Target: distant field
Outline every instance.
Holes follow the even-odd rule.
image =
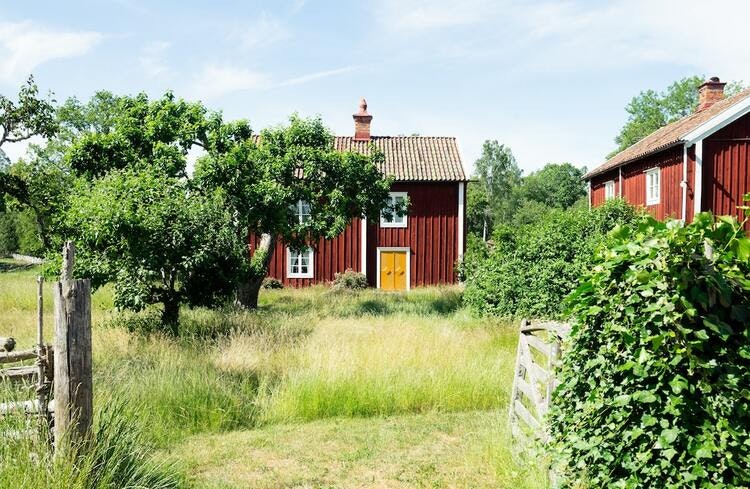
[[[308,289],[262,291],[260,309],[254,312],[183,310],[180,340],[128,332],[148,329],[158,316],[151,312],[121,315],[112,309],[112,291],[108,287],[94,294],[94,338],[95,402],[98,407],[115,399],[123,408],[129,426],[159,451],[156,459],[182,474],[185,485],[195,487],[543,487],[541,471],[524,469],[512,457],[504,428],[516,337],[516,325],[472,318],[461,306],[459,288],[424,288],[403,295],[377,292],[335,293],[322,286]],[[36,269],[0,264],[0,336],[13,334],[21,346],[34,341]],[[45,316],[51,333],[51,299],[47,285]]]

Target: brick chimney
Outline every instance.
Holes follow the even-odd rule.
[[[726,83],[720,81],[719,77],[711,77],[711,78],[698,87],[699,103],[698,102],[697,112],[707,109],[717,102],[724,98],[724,88]]]
[[[354,140],[361,141],[369,141],[371,138],[371,130],[370,128],[372,117],[367,111],[367,103],[364,97],[362,97],[359,106],[359,111],[353,115],[355,126],[355,131]]]

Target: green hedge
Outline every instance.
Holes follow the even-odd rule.
[[[483,256],[477,259],[469,249],[464,272],[467,281],[463,300],[475,313],[504,316],[555,317],[561,314],[563,299],[577,286],[579,278],[587,269],[595,251],[606,239],[606,234],[617,224],[632,222],[639,217],[638,211],[617,198],[593,210],[580,206],[564,210],[541,207],[537,204],[528,204],[520,209],[513,225],[501,226],[495,231],[489,253],[482,249]]]
[[[553,447],[564,487],[749,487],[750,481],[750,244],[735,219],[699,214],[694,223],[684,227],[678,220],[662,223],[649,218],[636,229],[624,226],[614,232],[612,246],[598,254],[591,270],[569,301],[572,306],[573,328],[558,373],[561,384],[555,394],[550,417]]]

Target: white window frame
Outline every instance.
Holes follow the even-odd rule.
[[[610,200],[614,198],[615,198],[615,182],[614,180],[610,180],[605,182],[604,188],[605,192],[605,200]]]
[[[292,261],[293,256],[297,256],[297,253],[287,247],[286,251],[287,253],[286,259],[287,275],[288,278],[314,278],[314,250],[308,247],[300,253],[308,253],[308,271],[304,273],[302,272],[293,272]]]
[[[311,205],[306,201],[301,199],[296,202],[298,203],[292,205],[293,211],[299,223],[302,224],[311,218]],[[303,210],[306,206],[307,214],[303,213]],[[307,219],[304,219],[304,216],[307,216]]]
[[[402,221],[388,221],[385,216],[381,212],[380,223],[380,227],[387,228],[406,228],[408,225],[408,211],[402,216],[396,216],[394,212],[393,219],[402,219]],[[399,197],[403,198],[404,202],[408,201],[408,192],[389,192],[389,203],[395,202],[395,199]]]
[[[646,205],[655,205],[660,203],[660,167],[652,168],[645,171],[645,179]]]

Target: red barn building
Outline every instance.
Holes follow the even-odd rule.
[[[737,205],[743,205],[743,196],[750,191],[750,88],[728,98],[724,97],[724,83],[714,76],[699,87],[699,103],[695,112],[654,132],[616,155],[584,176],[589,184],[589,203],[596,207],[611,198],[621,197],[633,204],[643,206],[658,219],[672,217],[689,222],[697,212],[710,211],[718,215],[736,215],[741,221],[744,217]]]
[[[402,136],[371,136],[371,116],[367,111],[366,101],[362,99],[359,112],[353,115],[355,126],[354,136],[336,136],[335,149],[342,151],[353,151],[368,154],[371,143],[385,155],[382,172],[394,178],[391,195],[392,200],[408,198],[410,204],[407,215],[387,220],[383,215],[378,222],[367,222],[359,218],[354,219],[342,234],[331,240],[320,240],[317,245],[302,253],[294,252],[278,241],[271,258],[269,276],[279,279],[286,286],[298,287],[333,281],[335,274],[349,269],[365,273],[371,286],[388,290],[407,290],[411,287],[455,283],[457,279],[455,265],[463,255],[465,243],[465,227],[466,177],[456,139],[452,137]],[[298,211],[302,215],[310,210],[300,201]]]

